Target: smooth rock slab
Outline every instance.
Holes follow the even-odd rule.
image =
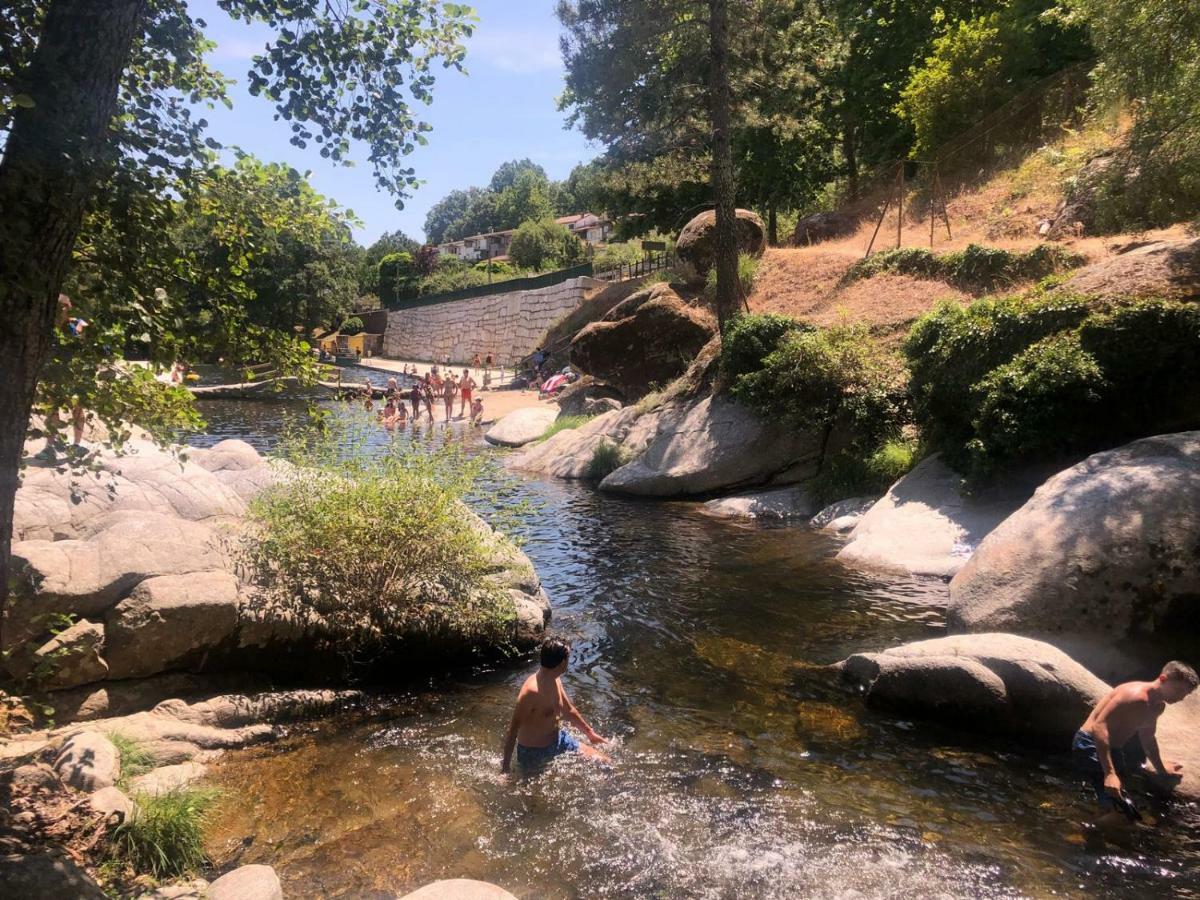
[[[135,806],[125,793],[115,786],[110,786],[101,789],[91,794],[88,799],[89,804],[94,811],[106,817],[116,815],[120,821],[125,821],[133,815]]]
[[[701,511],[708,515],[721,518],[738,518],[755,519],[759,518],[780,519],[812,516],[817,506],[810,493],[801,485],[773,490],[721,498],[706,502],[701,507]]]
[[[1013,631],[1041,637],[1062,647],[1106,675],[1126,677],[1141,667],[1125,662],[1125,654],[1141,649],[1147,663],[1158,666],[1173,654],[1190,655],[1200,644],[1200,445],[1200,430],[1145,439],[1091,457],[1047,480],[1026,503],[989,534],[969,562],[951,582],[948,620],[952,631]]]
[[[816,473],[821,453],[820,438],[776,429],[761,420],[748,409],[722,397],[706,397],[699,400],[667,406],[641,417],[631,428],[625,443],[638,456],[600,481],[600,490],[646,496],[690,495],[763,484],[786,470],[795,482]]]
[[[105,632],[101,625],[81,619],[49,640],[34,652],[30,670],[41,687],[50,690],[68,689],[102,680],[108,675],[109,668],[107,662],[100,656],[105,643]]]
[[[228,572],[213,571],[149,578],[137,585],[128,597],[106,613],[106,657],[110,677],[116,679],[143,677],[180,667],[204,652],[232,639],[239,621],[239,585],[237,577]]]
[[[280,882],[273,868],[266,865],[245,865],[218,878],[209,885],[207,891],[207,900],[283,900],[283,894]]]
[[[79,790],[91,793],[114,785],[120,776],[120,754],[112,742],[104,735],[94,732],[81,732],[68,738],[61,748],[52,766],[63,782]]]
[[[203,763],[187,762],[158,768],[131,780],[128,785],[131,794],[153,796],[173,791],[185,786],[200,778],[207,772],[207,768]]]
[[[518,900],[513,894],[493,884],[470,879],[448,879],[432,883],[404,896],[401,900]]]
[[[591,462],[597,447],[606,442],[623,446],[635,422],[643,415],[634,407],[627,407],[620,410],[603,414],[577,428],[560,431],[544,442],[525,447],[506,462],[508,468],[567,479],[581,479],[590,477]]]
[[[1108,692],[1109,686],[1060,650],[1050,644],[1010,634],[988,633],[946,637],[907,644],[877,653],[855,654],[839,665],[843,680],[860,687],[870,705],[944,721],[950,725],[972,730],[1005,732],[1065,744],[1095,706]]]
[[[485,435],[485,440],[494,445],[513,447],[519,447],[536,440],[542,436],[558,416],[558,409],[549,405],[519,409],[501,418]]]
[[[984,500],[963,496],[961,476],[949,469],[936,454],[923,460],[889,489],[888,493],[866,512],[850,534],[850,541],[837,555],[838,560],[854,565],[921,576],[950,578],[963,566],[983,538],[1026,499],[1029,494],[1016,492]]]

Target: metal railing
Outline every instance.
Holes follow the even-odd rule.
[[[670,268],[674,263],[674,254],[669,251],[649,253],[645,258],[635,263],[621,264],[615,267],[602,271],[595,272],[593,276],[596,280],[614,283],[644,277],[658,271]]]

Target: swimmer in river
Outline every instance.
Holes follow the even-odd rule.
[[[594,731],[571,702],[560,681],[568,666],[571,645],[563,640],[551,638],[541,644],[539,670],[528,677],[520,690],[512,719],[506,734],[502,751],[501,773],[509,773],[511,758],[515,747],[518,763],[527,773],[563,753],[572,752],[604,764],[611,760],[593,746],[582,745],[561,727],[564,716],[572,721],[592,745],[603,745],[608,741]]]
[[[1140,769],[1147,758],[1158,776],[1175,782],[1181,778],[1182,765],[1166,761],[1161,757],[1156,737],[1156,725],[1167,704],[1179,702],[1196,689],[1200,681],[1194,669],[1181,662],[1173,661],[1166,664],[1157,678],[1148,682],[1128,682],[1115,687],[1093,710],[1074,737],[1072,751],[1077,770],[1091,783],[1103,814],[1097,824],[1108,827],[1141,820],[1141,815],[1125,794],[1122,778]]]

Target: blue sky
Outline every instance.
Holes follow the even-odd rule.
[[[556,110],[555,99],[562,89],[562,70],[553,0],[473,0],[480,21],[468,46],[467,75],[440,69],[432,106],[417,106],[418,116],[434,126],[427,146],[419,147],[407,160],[424,182],[400,212],[394,208],[394,198],[377,190],[361,146],[355,148],[356,167],[343,169],[320,157],[313,146],[301,151],[288,143],[291,133],[286,123],[274,121],[270,103],[249,95],[244,87],[250,60],[270,37],[270,30],[232,21],[210,0],[187,0],[192,14],[207,21],[206,34],[218,44],[210,63],[238,82],[229,89],[234,109],[205,110],[210,134],[225,145],[236,145],[266,161],[287,162],[300,171],[311,170],[314,189],[353,209],[363,223],[355,238],[367,245],[384,232],[399,228],[420,241],[428,207],[452,189],[485,184],[501,161],[529,157],[544,167],[551,178],[564,178],[574,165],[601,152],[576,131],[564,130],[562,115]]]

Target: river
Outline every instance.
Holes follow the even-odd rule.
[[[227,754],[211,771],[223,795],[208,846],[219,864],[263,862],[277,867],[288,897],[393,897],[437,878],[470,877],[491,881],[527,898],[637,897],[644,898],[1200,896],[1200,823],[1190,809],[1151,803],[1148,810],[1167,824],[1120,850],[1089,847],[1079,824],[1091,809],[1066,757],[991,739],[964,738],[925,723],[872,713],[813,669],[854,652],[940,634],[944,585],[851,572],[833,560],[837,541],[807,530],[715,522],[685,503],[643,502],[602,495],[585,484],[528,480],[518,490],[536,504],[525,530],[526,546],[554,606],[554,627],[575,644],[566,686],[584,716],[613,741],[611,770],[564,757],[539,778],[504,780],[498,774],[499,746],[517,689],[530,667],[485,669],[374,692],[364,707],[293,729],[279,742]],[[235,435],[267,449],[284,424],[303,421],[301,404],[211,400],[200,407],[211,423],[200,444]],[[477,431],[420,429],[421,441],[479,441]]]

